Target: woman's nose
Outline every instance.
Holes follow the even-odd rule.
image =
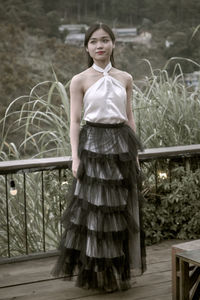
[[[100,41],[98,42],[97,43],[97,48],[102,48],[102,42]]]

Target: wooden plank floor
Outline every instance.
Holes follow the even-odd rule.
[[[84,290],[74,286],[74,282],[65,281],[61,279],[55,279],[50,276],[50,270],[51,270],[56,258],[54,257],[14,263],[8,264],[0,265],[0,299],[3,300],[13,299],[18,300],[63,300],[95,300],[99,299],[108,300],[114,299],[141,300],[171,300],[171,245],[182,242],[182,241],[171,240],[173,241],[167,241],[148,247],[147,248],[147,271],[140,277],[132,278],[132,288],[127,291],[107,294],[96,291]]]

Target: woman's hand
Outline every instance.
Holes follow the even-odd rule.
[[[77,171],[80,163],[80,159],[79,158],[75,158],[74,160],[73,158],[72,165],[72,172],[74,177],[77,178]]]

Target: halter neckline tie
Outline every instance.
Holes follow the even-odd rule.
[[[111,70],[112,66],[111,62],[109,62],[107,66],[103,69],[95,64],[94,62],[92,66],[96,71],[103,73],[104,76],[108,75],[108,72]]]

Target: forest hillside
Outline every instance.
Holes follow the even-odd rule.
[[[162,68],[168,59],[173,56],[186,57],[199,61],[200,53],[200,35],[198,30],[193,34],[199,24],[200,4],[199,0],[171,0],[167,1],[161,0],[104,0],[100,1],[94,0],[22,0],[0,0],[0,72],[1,76],[0,85],[1,92],[0,97],[1,108],[0,117],[4,114],[6,108],[13,99],[21,95],[28,94],[33,86],[42,81],[53,80],[52,66],[60,81],[65,84],[75,74],[85,68],[84,49],[80,47],[65,44],[63,35],[57,30],[61,24],[80,23],[89,25],[97,21],[105,22],[112,27],[136,27],[139,33],[147,31],[152,34],[150,46],[130,43],[118,44],[115,51],[116,65],[121,68],[131,73],[136,81],[148,74],[149,70],[148,66],[142,59],[148,59],[154,68]],[[184,72],[191,72],[195,70],[195,66],[187,63],[182,63]],[[165,44],[167,40],[171,42],[171,46],[167,48]]]

